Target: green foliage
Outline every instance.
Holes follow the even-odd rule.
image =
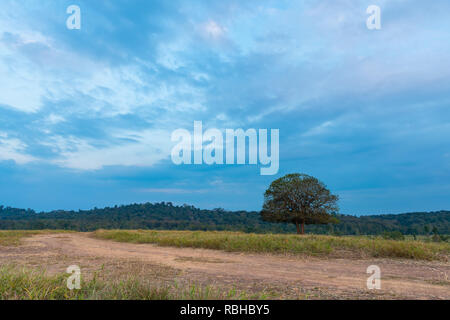
[[[437,228],[435,227],[433,228],[433,232],[432,241],[435,242],[446,242],[450,240],[450,236],[442,235],[440,235]]]
[[[269,188],[264,195],[264,203],[261,215],[264,221],[283,223],[294,223],[297,227],[297,232],[300,233],[299,224],[301,224],[303,234],[303,225],[308,224],[327,224],[332,222],[332,218],[331,214],[338,211],[337,202],[339,198],[331,193],[324,184],[314,177],[303,174],[289,174],[272,182]]]
[[[155,203],[135,204],[98,209],[74,211],[62,211],[42,212],[38,213],[30,209],[26,210],[0,206],[0,230],[40,230],[44,229],[59,230],[92,231],[99,229],[137,229],[170,230],[236,231],[251,233],[295,233],[295,226],[291,224],[281,224],[266,222],[261,219],[259,212],[214,210],[202,210],[189,205],[177,206],[165,202]],[[450,211],[440,211],[436,212],[423,212],[400,214],[363,216],[359,217],[348,215],[335,215],[340,223],[333,225],[310,225],[307,231],[311,233],[337,235],[381,235],[386,231],[399,231],[406,235],[425,235],[424,226],[435,226],[438,231],[439,235],[450,235]]]
[[[385,231],[382,236],[383,236],[384,239],[400,240],[404,240],[405,238],[403,234],[399,231]]]

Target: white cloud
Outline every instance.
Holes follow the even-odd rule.
[[[37,143],[50,148],[56,157],[41,161],[48,161],[63,167],[84,170],[96,170],[108,166],[150,166],[170,156],[170,131],[148,129],[139,131],[119,131],[113,127],[105,129],[106,137],[87,139],[69,135],[53,134],[51,125],[70,121],[75,116],[79,119],[93,119],[112,118],[119,115],[136,113],[138,109],[145,108],[146,113],[154,109],[156,114],[164,110],[164,114],[150,119],[152,125],[167,128],[166,124],[177,125],[186,120],[185,114],[193,111],[204,110],[204,91],[189,84],[190,79],[179,78],[166,80],[161,74],[157,64],[153,65],[146,61],[134,59],[126,65],[111,66],[101,61],[66,48],[62,45],[55,46],[52,38],[31,30],[26,25],[10,19],[6,25],[0,12],[0,101],[0,106],[6,106],[24,112],[37,114],[44,111],[46,101],[58,106],[49,114],[34,123],[38,132],[43,135]],[[0,139],[0,160],[13,160],[22,165],[36,159],[24,153],[27,146],[17,139],[9,139],[5,136]],[[207,79],[207,74],[198,72],[198,76]],[[146,120],[143,114],[142,121]]]
[[[18,61],[6,54],[0,41],[0,105],[5,105],[24,112],[37,112],[41,107],[41,97],[45,94],[45,90],[42,86],[39,80],[41,78],[38,72],[35,72],[26,61]]]
[[[314,136],[320,135],[328,132],[328,129],[332,127],[334,125],[333,121],[327,121],[313,128],[302,134],[303,137]]]
[[[202,29],[203,31],[206,35],[215,39],[223,37],[226,32],[226,29],[218,24],[217,22],[213,20],[210,20],[204,24]]]
[[[25,152],[27,145],[18,139],[14,138],[9,138],[7,133],[0,133],[0,160],[12,160],[19,164],[25,164],[37,160],[37,159],[30,155]]]
[[[82,170],[97,170],[107,166],[151,166],[169,157],[171,149],[170,132],[162,130],[146,130],[138,132],[130,131],[116,132],[113,136],[115,144],[111,144],[100,146],[101,141],[94,140],[90,141],[73,137],[54,136],[48,141],[43,143],[53,148],[53,152],[59,155],[53,162],[63,167]]]
[[[109,117],[121,114],[134,113],[139,107],[148,106],[173,110],[177,108],[190,109],[202,109],[203,91],[190,85],[188,79],[179,78],[168,80],[163,79],[157,68],[152,67],[152,72],[148,72],[148,63],[137,59],[126,65],[111,66],[105,63],[64,47],[64,45],[53,45],[54,40],[37,32],[30,31],[23,25],[16,30],[13,21],[11,26],[0,32],[0,88],[0,105],[5,105],[24,112],[39,112],[46,100],[55,103],[62,101],[69,101],[77,106],[70,108],[64,108],[60,110],[62,114],[67,113],[87,114],[90,116]],[[165,58],[159,63],[174,70],[181,66],[169,53],[177,48],[169,48],[161,52],[160,56]]]
[[[66,122],[66,119],[60,115],[59,115],[52,113],[45,119],[45,122],[51,125],[57,124],[62,122]]]

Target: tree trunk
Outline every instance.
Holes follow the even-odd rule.
[[[300,225],[298,221],[295,222],[297,230],[297,234],[302,234],[303,236],[304,232],[304,221],[301,222],[301,228],[300,230]]]
[[[301,233],[298,221],[296,221],[297,234],[301,234]]]

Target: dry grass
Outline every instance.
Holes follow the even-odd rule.
[[[3,231],[5,230],[0,230],[0,246],[13,246],[18,245],[21,243],[21,239],[25,237],[28,237],[39,234],[58,233],[63,233],[68,232],[70,231],[52,230],[11,230]]]
[[[227,232],[179,231],[123,230],[99,230],[94,233],[94,237],[122,242],[139,243],[151,243],[163,246],[184,247],[214,249],[237,252],[271,253],[322,256],[331,256],[342,255],[348,257],[401,258],[423,260],[447,260],[450,253],[450,243],[430,243],[419,241],[411,241],[407,240],[401,241],[378,238],[371,238],[363,236],[344,236],[340,237],[320,235],[305,235],[301,236],[280,234],[250,234],[234,232]]]
[[[245,292],[234,289],[224,289],[219,287],[203,286],[192,284],[179,284],[175,282],[163,285],[156,285],[151,281],[131,276],[125,279],[119,279],[115,280],[110,277],[106,278],[101,277],[102,270],[91,279],[81,282],[81,290],[68,290],[67,285],[68,274],[63,274],[50,276],[42,271],[21,270],[13,266],[2,266],[0,270],[0,300],[7,300],[213,300],[265,299],[269,297],[265,292],[249,295]]]

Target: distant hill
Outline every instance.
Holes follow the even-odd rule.
[[[261,220],[259,212],[237,211],[226,211],[222,209],[208,210],[199,209],[189,205],[175,206],[171,203],[155,203],[135,204],[111,207],[101,209],[95,208],[90,210],[68,211],[36,212],[30,209],[19,209],[0,206],[0,229],[61,229],[81,231],[90,231],[98,229],[137,229],[182,230],[222,230],[264,233],[294,233],[296,228],[292,225],[268,223]],[[335,225],[315,226],[307,226],[306,232],[342,234],[354,235],[359,234],[380,234],[386,231],[399,231],[405,234],[425,234],[436,228],[440,234],[450,234],[450,211],[440,211],[436,212],[420,212],[399,214],[376,215],[359,217],[348,215],[337,215],[340,223]]]

